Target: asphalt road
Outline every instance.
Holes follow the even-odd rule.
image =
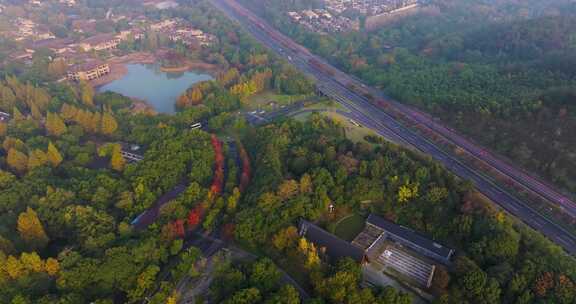
[[[491,179],[480,172],[462,163],[455,157],[449,154],[422,135],[413,131],[402,124],[394,117],[382,108],[375,105],[365,97],[360,95],[343,84],[336,78],[354,79],[335,69],[336,75],[330,75],[310,63],[310,58],[326,64],[321,58],[315,56],[274,29],[250,12],[238,6],[230,0],[212,0],[213,5],[221,10],[230,18],[236,20],[258,40],[267,47],[286,59],[303,72],[313,77],[317,82],[318,89],[328,96],[339,102],[351,112],[356,121],[384,136],[404,145],[413,147],[437,160],[459,177],[472,181],[479,191],[533,228],[539,231],[571,254],[576,254],[576,237],[560,226],[552,222],[507,191],[491,181]],[[572,209],[572,202],[562,196],[561,202]],[[526,184],[526,179],[520,179],[519,183]],[[422,115],[421,123],[427,122]],[[486,154],[485,149],[478,152]],[[540,182],[539,187],[546,185]],[[471,149],[465,145],[464,149]],[[230,6],[231,2],[235,7]],[[435,128],[439,126],[430,126]]]

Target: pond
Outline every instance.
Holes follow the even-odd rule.
[[[195,83],[213,79],[212,76],[200,72],[190,71],[179,73],[170,73],[162,72],[158,65],[134,64],[126,64],[127,74],[121,78],[98,88],[98,92],[112,91],[130,97],[136,98],[145,101],[155,108],[157,112],[166,113],[174,113],[177,98],[187,89]]]

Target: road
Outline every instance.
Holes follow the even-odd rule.
[[[212,4],[232,19],[236,20],[258,40],[277,54],[285,58],[297,68],[315,79],[319,90],[340,103],[351,112],[357,122],[396,142],[416,149],[438,161],[460,178],[472,181],[478,190],[503,208],[546,236],[571,254],[576,254],[576,237],[560,226],[543,216],[513,195],[495,183],[481,172],[459,161],[457,157],[445,151],[430,140],[406,126],[397,119],[395,114],[399,111],[416,123],[424,125],[433,130],[440,130],[435,132],[442,137],[450,138],[450,142],[458,142],[457,146],[463,145],[461,148],[467,151],[476,151],[479,158],[491,164],[490,158],[484,159],[489,154],[485,149],[479,148],[467,141],[462,142],[449,136],[453,132],[446,128],[442,131],[441,126],[422,114],[405,106],[395,108],[394,111],[376,105],[370,100],[349,87],[350,82],[372,91],[378,91],[362,84],[356,79],[328,65],[322,60],[271,27],[261,19],[232,0],[213,0]],[[567,198],[548,188],[545,184],[539,182],[530,187],[531,191],[538,192],[540,196],[547,197],[557,193],[557,203],[561,204],[566,209],[576,211],[575,204]],[[513,171],[515,174],[510,173],[511,179],[524,187],[529,187],[533,178],[515,178],[517,171],[499,167],[495,170],[503,172]],[[329,73],[310,62],[315,60],[330,68],[333,72]],[[548,189],[540,192],[538,187]],[[377,96],[385,96],[380,91]]]

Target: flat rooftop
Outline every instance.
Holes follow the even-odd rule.
[[[366,223],[382,229],[394,238],[398,238],[401,241],[406,241],[415,245],[429,252],[446,260],[449,260],[455,250],[444,246],[420,234],[409,228],[399,225],[373,214],[370,214]]]

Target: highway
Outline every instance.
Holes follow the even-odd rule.
[[[356,121],[393,141],[416,149],[438,161],[460,178],[472,181],[478,190],[506,210],[546,236],[571,254],[576,254],[576,237],[557,224],[552,222],[510,193],[493,182],[489,177],[459,161],[455,156],[447,152],[425,137],[399,122],[395,115],[399,112],[410,120],[427,128],[478,158],[511,178],[511,180],[535,193],[560,205],[571,214],[576,214],[576,205],[566,197],[525,173],[499,160],[487,151],[458,136],[451,130],[442,126],[426,115],[393,101],[387,100],[394,110],[376,105],[370,100],[349,87],[350,82],[377,95],[385,97],[383,93],[373,88],[369,88],[354,78],[339,71],[274,29],[261,19],[232,0],[212,0],[213,4],[230,18],[236,20],[258,40],[277,54],[285,58],[300,70],[315,79],[319,90],[340,103],[350,111],[350,115]],[[311,63],[311,60],[319,62],[331,69],[331,74]]]

